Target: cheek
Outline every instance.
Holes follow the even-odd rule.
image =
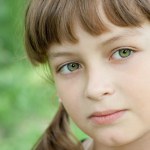
[[[75,106],[77,110],[77,107],[80,107],[80,105],[82,97],[83,90],[82,86],[82,82],[76,81],[76,82],[72,80],[68,80],[64,81],[60,80],[56,80],[56,86],[58,95],[61,99],[63,104],[67,110],[72,109],[72,110],[76,109],[74,108]]]
[[[64,106],[69,115],[75,123],[79,126],[82,124],[81,121],[81,119],[83,123],[85,118],[84,119],[86,108],[84,107],[86,107],[83,94],[84,92],[84,82],[83,78],[82,80],[77,79],[79,80],[73,81],[75,80],[69,80],[65,81],[65,82],[61,80],[57,80],[56,84],[58,95],[61,99]]]
[[[62,88],[58,89],[58,93],[62,101],[62,103],[65,109],[74,122],[78,123],[79,119],[80,121],[82,117],[81,117],[82,115],[80,114],[84,113],[81,111],[83,110],[82,105],[83,107],[81,98],[80,93],[81,92],[77,90],[80,90],[73,87],[71,87],[64,89],[64,87],[61,89]]]
[[[145,117],[150,116],[150,65],[146,65],[141,63],[142,64],[138,63],[140,64],[138,64],[135,66],[139,66],[134,69],[128,74],[124,74],[124,80],[120,81],[122,83],[120,89],[123,90],[124,93],[129,105],[139,116],[141,116],[146,119]],[[150,64],[150,62],[149,62],[145,64]]]

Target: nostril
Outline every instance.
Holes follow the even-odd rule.
[[[86,95],[88,99],[93,100],[102,100],[104,97],[113,95],[115,91],[113,88],[102,88],[98,90],[90,89],[92,90],[87,91]]]
[[[107,92],[105,93],[103,94],[105,95],[109,95],[109,93]]]

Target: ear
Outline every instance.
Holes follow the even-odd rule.
[[[61,104],[62,102],[61,98],[58,98],[58,100]]]
[[[56,93],[57,98],[59,103],[62,103],[62,101],[58,93]]]

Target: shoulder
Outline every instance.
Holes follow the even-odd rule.
[[[85,149],[83,150],[92,150],[93,144],[93,140],[90,138],[86,139],[81,140],[83,148]]]

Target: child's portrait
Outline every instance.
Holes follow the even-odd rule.
[[[31,0],[26,12],[25,25],[25,43],[27,54],[33,65],[37,66],[41,64],[48,64],[55,87],[59,102],[59,106],[58,111],[49,125],[49,126],[32,149],[39,150],[149,150],[150,146],[150,55],[150,0]],[[70,130],[70,119],[89,137],[82,140],[75,139]]]

